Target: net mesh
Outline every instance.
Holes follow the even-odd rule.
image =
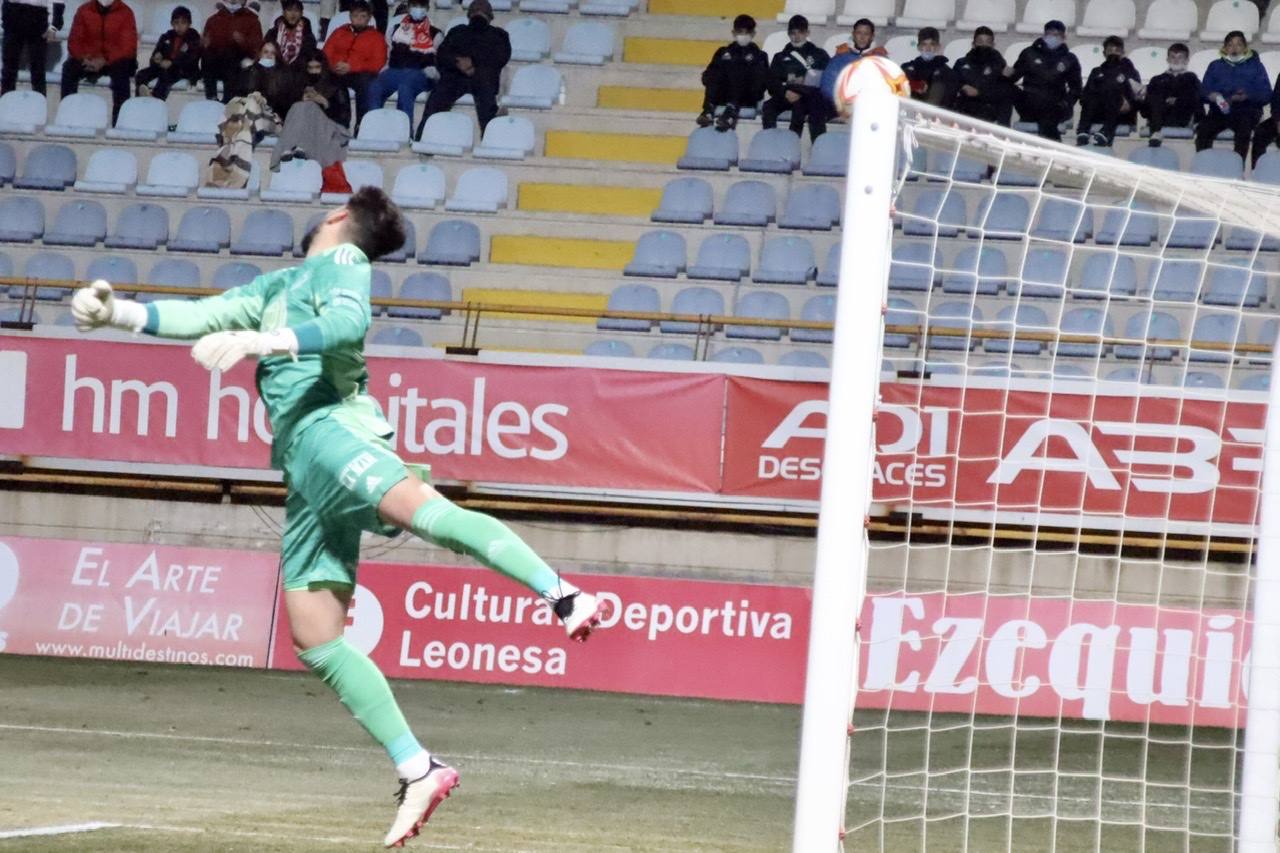
[[[1136,138],[1114,151],[1071,149],[904,101],[884,332],[867,592],[859,633],[861,661],[851,736],[844,839],[846,850],[1232,850],[1238,806],[1252,544],[1273,341],[1280,203],[1266,160],[1244,182],[1240,159],[1227,149],[1149,148]]]

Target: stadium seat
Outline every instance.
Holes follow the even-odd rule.
[[[500,169],[489,167],[475,167],[463,172],[458,179],[452,195],[446,200],[445,210],[455,212],[494,213],[507,206],[509,191],[506,173]]]
[[[687,272],[688,278],[733,281],[737,281],[749,274],[751,264],[749,243],[740,234],[716,233],[703,239],[694,263],[689,265]]]
[[[34,134],[45,126],[48,117],[46,96],[36,92],[27,90],[13,90],[0,96],[0,133],[13,134]]]
[[[1110,370],[1105,377],[1105,381],[1112,382],[1120,382],[1134,384],[1141,383],[1145,381],[1149,381],[1149,376],[1144,377],[1137,367],[1120,367]]]
[[[958,158],[954,151],[935,151],[930,153],[925,177],[930,180],[945,181],[954,181],[964,183],[979,183],[985,180],[990,167],[984,162],[962,156]]]
[[[837,242],[830,247],[824,263],[817,274],[816,283],[821,286],[837,286],[838,282],[841,259],[841,244]]]
[[[425,344],[422,337],[417,331],[401,326],[384,326],[375,331],[370,340],[371,344],[381,346],[416,348],[421,348]]]
[[[1178,259],[1162,259],[1151,264],[1148,276],[1148,285],[1152,298],[1159,301],[1168,301],[1191,302],[1197,300],[1206,268],[1201,261]]]
[[[45,228],[45,216],[44,207],[38,199],[28,196],[10,196],[6,198],[0,198],[0,241],[30,243],[42,236]]]
[[[961,17],[955,24],[955,28],[962,31],[970,32],[979,26],[987,26],[997,33],[1005,32],[1017,20],[1015,0],[966,0]]]
[[[693,361],[694,357],[694,350],[688,345],[676,343],[659,343],[649,350],[646,357],[653,359]]]
[[[1270,373],[1256,373],[1248,376],[1241,380],[1238,386],[1241,390],[1269,392],[1270,378]]]
[[[836,296],[832,294],[819,294],[809,298],[802,307],[799,318],[801,321],[835,323]],[[824,329],[791,328],[789,336],[792,341],[799,342],[830,343],[833,339],[833,331]]]
[[[1221,55],[1219,47],[1212,47],[1194,51],[1189,58],[1188,63],[1188,69],[1202,79],[1209,65]],[[1219,133],[1219,138],[1222,138],[1223,134]]]
[[[149,163],[145,182],[137,184],[135,191],[138,196],[169,197],[184,197],[190,195],[199,184],[199,166],[195,158],[188,153],[164,151],[154,155]]]
[[[1073,282],[1071,293],[1075,298],[1106,298],[1109,296],[1134,296],[1137,290],[1137,274],[1133,257],[1126,255],[1118,255],[1108,252],[1090,254],[1085,262],[1077,279]]]
[[[785,23],[794,15],[803,15],[808,18],[811,26],[818,26],[827,24],[829,19],[836,15],[836,0],[786,0],[783,10],[776,15],[779,22]]]
[[[943,30],[956,19],[956,0],[905,0],[901,14],[895,17],[894,26],[899,28],[914,29],[930,26]],[[959,57],[950,57],[953,61]]]
[[[223,187],[202,185],[197,188],[196,197],[200,199],[234,201],[246,201],[254,194],[258,192],[261,184],[261,162],[255,159],[252,163],[246,185],[242,187]]]
[[[417,258],[420,263],[460,266],[467,266],[481,258],[481,241],[479,228],[472,222],[460,220],[446,220],[436,224],[429,234],[425,245]]]
[[[308,217],[299,233],[304,236],[320,225],[327,215],[327,211],[316,211]],[[295,243],[292,254],[296,258],[304,258],[306,253],[302,251],[301,244],[302,240],[300,239]],[[403,221],[407,229],[411,224],[411,220],[405,218]]]
[[[794,186],[790,192],[783,212],[778,221],[779,228],[815,230],[828,230],[840,224],[841,212],[841,204],[839,194],[835,188],[826,184],[805,184]]]
[[[23,322],[21,306],[11,306],[0,311],[0,324],[9,323],[17,324]],[[38,325],[42,323],[41,315],[32,308],[29,321],[33,325]],[[70,317],[69,311],[64,317]],[[64,325],[70,325],[70,323],[64,323]],[[11,273],[5,273],[6,276]]]
[[[216,144],[218,136],[218,129],[224,117],[225,107],[218,101],[199,99],[189,101],[183,106],[174,130],[167,132],[167,140],[171,143],[206,144]]]
[[[554,61],[559,64],[601,65],[613,58],[615,51],[616,34],[613,26],[598,21],[581,21],[571,25],[566,31],[561,44],[561,49],[554,54]]]
[[[13,276],[14,272],[14,264],[12,258],[6,253],[0,251],[0,278],[8,278]]]
[[[730,347],[718,350],[706,360],[710,362],[742,364],[764,364],[764,355],[752,347]]]
[[[397,174],[391,193],[392,198],[401,208],[420,209],[432,209],[444,200],[446,193],[446,178],[439,166],[417,163],[403,166]]]
[[[345,176],[353,192],[365,186],[372,186],[382,190],[384,184],[384,175],[382,167],[376,161],[365,159],[343,161],[342,165]],[[321,203],[327,205],[339,205],[344,203],[350,198],[350,193],[340,192],[322,192],[319,198]]]
[[[752,275],[752,280],[759,283],[797,284],[801,286],[816,275],[816,259],[813,247],[809,240],[802,237],[788,236],[780,236],[766,239],[761,247],[759,263]]]
[[[105,208],[97,201],[72,199],[64,203],[56,213],[53,222],[44,233],[43,242],[47,245],[63,245],[89,247],[94,246],[105,239],[107,228],[107,218]]]
[[[651,214],[651,221],[673,223],[700,224],[713,214],[713,194],[711,186],[704,179],[693,177],[682,177],[670,180],[664,187],[659,206]]]
[[[923,317],[918,307],[908,300],[898,297],[889,297],[887,301],[887,308],[884,319],[885,326],[923,326]],[[905,348],[911,346],[915,336],[902,333],[886,331],[883,335],[883,345],[888,348]]]
[[[639,0],[583,0],[579,6],[579,14],[584,15],[592,15],[616,17],[624,17],[630,14],[638,4]]]
[[[974,220],[974,227],[969,232],[969,236],[975,238],[980,236],[986,239],[1010,239],[1021,240],[1026,236],[1030,217],[1030,206],[1026,195],[1007,191],[1000,191],[991,196],[984,197],[978,206]]]
[[[138,284],[138,272],[136,264],[129,258],[117,255],[99,256],[91,261],[85,271],[84,278],[88,282],[103,278],[114,286],[122,284]]]
[[[624,275],[644,276],[666,278],[675,278],[685,270],[687,261],[687,250],[684,237],[676,232],[670,231],[649,231],[642,235],[636,244],[632,258],[624,268]]]
[[[801,172],[809,176],[842,177],[846,175],[850,137],[848,132],[829,130],[813,142],[808,161]]]
[[[746,156],[740,160],[738,166],[741,171],[783,174],[789,174],[799,167],[801,158],[800,151],[800,138],[789,130],[783,128],[761,129],[751,138]]]
[[[971,246],[962,249],[941,276],[941,286],[944,293],[995,295],[1008,281],[1008,263],[1004,252],[997,247],[984,245],[980,248]]]
[[[1120,207],[1112,207],[1107,210],[1102,226],[1094,235],[1095,242],[1100,245],[1148,246],[1156,239],[1157,223],[1155,216],[1150,213],[1151,207],[1148,203],[1135,199],[1127,209]]]
[[[1195,152],[1190,163],[1190,172],[1194,174],[1233,180],[1243,180],[1243,162],[1240,156],[1232,150],[1210,148]]]
[[[507,94],[500,99],[501,105],[509,108],[550,109],[558,100],[563,84],[561,73],[554,65],[539,64],[520,67],[514,74]]]
[[[411,274],[402,281],[398,297],[404,299],[411,299],[435,301],[452,301],[453,297],[451,284],[445,276],[435,272],[419,271]],[[438,320],[446,312],[439,308],[396,306],[387,306],[386,315],[393,317]]]
[[[1218,363],[1231,363],[1235,358],[1230,351],[1215,350],[1196,346],[1195,342],[1219,343],[1233,345],[1246,342],[1240,313],[1206,313],[1197,317],[1193,325],[1191,335],[1192,346],[1188,356],[1190,361]]]
[[[615,286],[611,292],[606,307],[607,311],[626,311],[656,313],[661,311],[660,297],[656,288],[646,284],[623,283]],[[652,328],[653,322],[649,320],[617,318],[598,318],[597,329],[610,330],[647,332]]]
[[[1221,43],[1228,32],[1239,30],[1251,41],[1259,29],[1259,11],[1257,6],[1247,0],[1218,0],[1210,6],[1206,15],[1204,28],[1199,32],[1199,38],[1203,41]]]
[[[1280,238],[1271,235],[1263,236],[1260,232],[1240,227],[1233,227],[1226,235],[1223,241],[1224,247],[1229,250],[1234,250],[1273,252],[1280,251]]]
[[[1172,341],[1183,340],[1184,336],[1177,318],[1165,312],[1153,311],[1141,311],[1132,315],[1125,324],[1122,336],[1131,339]],[[1126,344],[1117,344],[1112,351],[1117,358],[1130,359],[1172,360],[1175,350],[1170,347]]]
[[[582,355],[592,357],[635,357],[634,348],[628,343],[614,340],[598,340],[590,343],[583,349]]]
[[[13,187],[21,189],[49,190],[60,191],[73,184],[76,179],[77,165],[76,155],[69,147],[59,144],[44,144],[28,150],[22,165],[22,172],[14,180]]]
[[[967,223],[967,211],[964,197],[959,191],[953,192],[933,189],[920,192],[913,206],[913,216],[903,216],[902,230],[903,236],[955,237]]]
[[[927,292],[932,289],[938,270],[942,265],[942,255],[940,249],[934,248],[928,243],[916,242],[900,243],[893,245],[887,285],[889,290],[912,292]],[[839,242],[831,250],[833,257],[829,257],[827,266],[833,268],[833,273],[838,272],[839,258]],[[830,284],[836,284],[833,278]]]
[[[829,368],[828,358],[819,352],[808,350],[790,350],[782,355],[777,362],[780,366],[814,368]]]
[[[294,245],[294,223],[290,214],[282,210],[271,208],[251,210],[245,219],[238,238],[230,246],[232,254],[271,256],[278,256],[292,250]]]
[[[1267,297],[1267,277],[1248,268],[1248,261],[1241,261],[1237,266],[1228,260],[1228,265],[1214,265],[1202,295],[1203,302],[1208,305],[1221,305],[1241,307],[1258,307]]]
[[[419,141],[413,143],[412,151],[422,154],[453,156],[462,156],[474,146],[475,128],[474,120],[470,115],[458,112],[442,112],[434,114],[428,118],[423,128]]]
[[[16,174],[17,168],[16,154],[12,146],[6,142],[0,142],[0,186],[13,180]]]
[[[929,325],[931,330],[936,327],[969,331],[973,323],[982,321],[983,315],[979,307],[968,302],[951,301],[929,305]],[[966,336],[950,335],[939,335],[930,333],[928,337],[928,348],[932,350],[965,351],[973,348],[977,341]]]
[[[513,61],[522,62],[539,62],[545,59],[550,52],[550,29],[544,21],[531,17],[518,17],[510,21],[505,25],[511,44]]]
[[[110,126],[111,110],[109,103],[105,98],[97,94],[80,92],[61,99],[53,122],[44,128],[45,136],[92,138]]]
[[[706,287],[697,286],[684,288],[676,294],[672,302],[670,313],[680,315],[720,316],[725,314],[724,298],[719,291]],[[694,334],[698,333],[699,323],[695,321],[662,320],[658,326],[663,333]]]
[[[1045,333],[1055,331],[1056,326],[1051,325],[1044,310],[1037,306],[1028,304],[1006,305],[1000,309],[992,328],[999,330],[1011,330],[1012,338],[987,338],[983,340],[983,348],[985,352],[1006,354],[1011,353],[1018,355],[1039,355],[1045,348],[1045,342],[1038,338],[1019,337],[1019,332],[1026,331]]]
[[[720,171],[726,171],[738,162],[739,141],[736,131],[719,132],[713,127],[697,128],[689,135],[685,151],[677,162],[677,168],[682,169]]]
[[[844,0],[841,14],[835,19],[838,25],[844,27],[850,27],[860,18],[865,17],[870,20],[878,27],[887,25],[890,19],[896,15],[897,7],[896,0]],[[789,19],[779,17],[780,22]]]
[[[717,225],[750,226],[763,227],[775,219],[777,206],[775,188],[767,182],[753,180],[737,181],[730,186],[719,210],[715,213],[714,220]]]
[[[522,160],[533,153],[536,143],[536,137],[533,124],[529,119],[522,116],[500,116],[491,120],[485,129],[481,142],[475,146],[473,153],[474,157],[511,160]]]
[[[1070,309],[1063,314],[1060,329],[1062,335],[1099,335],[1105,337],[1114,337],[1114,325],[1103,309],[1084,307]],[[1058,341],[1056,348],[1057,356],[1068,356],[1097,358],[1101,352],[1102,346],[1096,343]]]
[[[1061,298],[1064,294],[1068,271],[1068,260],[1066,252],[1058,249],[1038,248],[1030,248],[1026,253],[1021,274],[1017,282],[1010,281],[1010,290],[1016,287],[1018,296],[1025,298]]]
[[[138,182],[138,167],[135,155],[130,151],[117,148],[100,148],[92,154],[86,167],[84,177],[72,184],[76,192],[114,194],[123,195]]]
[[[30,279],[51,280],[76,280],[74,263],[67,256],[57,252],[41,252],[29,256],[24,265],[22,276]],[[35,299],[59,301],[70,295],[71,291],[70,287],[40,286],[35,288]],[[10,297],[18,297],[25,289],[18,285],[14,285],[9,288]]]
[[[790,316],[790,308],[787,298],[772,291],[748,291],[739,296],[733,311],[733,316],[742,318],[787,320]],[[777,326],[765,326],[732,324],[725,327],[726,338],[765,340],[780,340],[782,336],[782,328]]]
[[[182,216],[175,235],[168,243],[169,250],[209,253],[216,253],[230,244],[230,224],[227,212],[222,208],[207,206],[199,206],[188,209]]]
[[[1181,163],[1177,150],[1172,147],[1163,147],[1153,148],[1148,146],[1134,147],[1127,158],[1132,163],[1176,172],[1181,171]]]
[[[1189,39],[1198,24],[1198,10],[1195,0],[1155,0],[1146,7],[1143,25],[1138,32],[1138,37],[1145,40],[1166,42],[1171,41],[1183,41]]]
[[[166,102],[155,97],[133,97],[125,101],[120,110],[115,126],[106,129],[106,137],[110,139],[137,141],[156,141],[168,132],[168,115]]]
[[[395,152],[410,141],[410,120],[406,114],[395,108],[378,108],[368,111],[360,122],[358,134],[348,145],[350,151],[361,151]]]
[[[403,221],[405,232],[405,240],[401,247],[375,260],[384,263],[392,262],[401,264],[416,255],[416,231],[411,218],[405,217]],[[304,229],[303,234],[307,233]]]
[[[1175,212],[1172,225],[1164,244],[1169,248],[1208,249],[1216,242],[1221,224],[1217,218],[1205,213],[1200,207],[1179,207]]]
[[[1204,371],[1188,371],[1183,378],[1183,387],[1197,389],[1220,389],[1225,388],[1225,381],[1221,375]]]
[[[1101,38],[1111,35],[1115,35],[1126,38],[1136,26],[1136,5],[1133,0],[1088,0],[1084,10],[1082,20],[1076,31],[1077,36]]]
[[[370,291],[370,300],[393,298],[393,286],[389,276],[385,271],[375,267],[371,270]],[[382,315],[384,311],[384,306],[371,303],[371,315],[375,317]]]
[[[268,186],[261,191],[260,196],[263,201],[285,203],[309,203],[318,197],[323,182],[322,171],[319,161],[293,158],[280,164],[278,171],[271,172]]]
[[[256,264],[240,261],[231,261],[222,264],[214,272],[212,279],[211,286],[218,289],[225,290],[245,285],[261,274],[262,270]]]
[[[1021,20],[1016,26],[1015,31],[1024,34],[1038,36],[1043,33],[1045,22],[1056,19],[1062,21],[1069,30],[1075,27],[1077,15],[1076,0],[1028,0]]]
[[[1093,236],[1094,220],[1094,212],[1092,208],[1079,200],[1053,196],[1045,196],[1040,203],[1035,222],[1030,232],[1031,237],[1060,242],[1083,242]]]
[[[165,258],[156,262],[152,267],[146,279],[147,284],[189,288],[198,288],[202,286],[199,267],[195,263],[183,259]],[[137,300],[143,302],[176,297],[160,294],[137,294]]]

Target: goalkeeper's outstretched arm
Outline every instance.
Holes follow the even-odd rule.
[[[181,300],[165,300],[143,304],[115,295],[109,282],[99,279],[88,286],[77,290],[72,298],[72,312],[77,328],[83,332],[106,326],[168,338],[195,339],[212,332],[228,330],[258,330],[263,310],[262,288],[258,280],[215,296],[193,301]]]

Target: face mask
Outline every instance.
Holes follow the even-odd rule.
[[[1235,56],[1228,55],[1225,57],[1229,63],[1234,64],[1238,64],[1242,62],[1246,59],[1246,56],[1242,54],[1243,55]]]
[[[1187,67],[1186,63],[1170,63],[1167,70],[1172,74],[1179,74],[1186,71]]]
[[[807,43],[808,39],[804,36],[791,36],[790,41],[791,45],[797,48],[803,47],[803,45]]]
[[[261,67],[269,69],[275,66],[275,59],[272,57],[263,57],[259,59],[258,63]]]
[[[752,42],[752,38],[751,34],[743,33],[739,33],[734,36],[736,44],[744,47],[748,45]]]
[[[931,61],[935,58],[936,54],[934,51],[921,51],[919,55],[921,59],[927,62]]]
[[[427,9],[424,7],[415,6],[409,8],[409,15],[413,21],[421,21],[427,18]]]
[[[1063,41],[1062,37],[1057,35],[1046,35],[1042,38],[1045,44],[1051,51],[1062,45]]]

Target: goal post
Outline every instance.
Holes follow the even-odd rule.
[[[1211,175],[1226,150],[1189,162],[1190,150],[1158,155],[1076,149],[875,91],[858,95],[849,121],[850,144],[793,840],[794,853],[858,850],[1170,849],[1274,852],[1280,795],[1280,404],[1280,381],[1270,382],[1280,302],[1280,187]]]

